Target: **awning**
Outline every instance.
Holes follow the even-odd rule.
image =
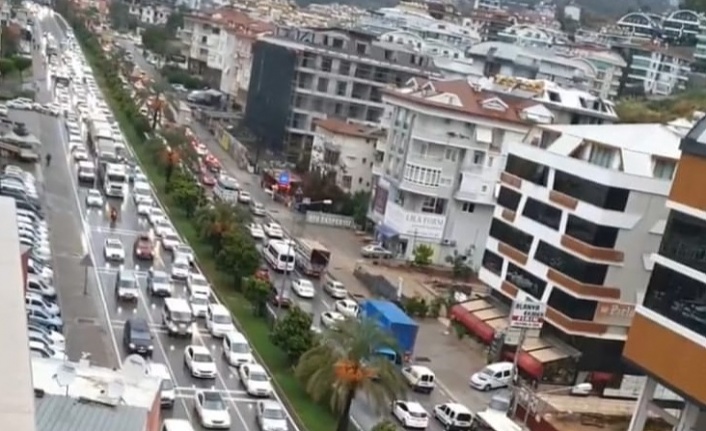
[[[470,312],[474,312],[480,310],[488,309],[494,307],[490,303],[483,299],[476,299],[458,304],[462,306],[462,307]]]
[[[456,321],[472,334],[478,337],[483,343],[488,344],[494,339],[495,333],[494,329],[473,314],[468,311],[459,304],[452,306],[450,316],[452,321]]]
[[[384,224],[377,225],[376,232],[377,234],[386,238],[392,238],[398,236],[399,234],[396,230],[389,226]]]
[[[556,348],[552,347],[548,347],[541,349],[533,350],[528,352],[534,359],[543,364],[545,364],[560,360],[569,357],[569,355]]]
[[[491,144],[493,136],[492,129],[480,126],[476,126],[476,140],[478,143]]]
[[[542,376],[543,372],[543,364],[537,360],[528,353],[524,351],[520,351],[518,359],[518,367],[521,372],[525,374],[531,378],[536,380],[540,380]],[[505,356],[508,361],[514,361],[514,356],[513,352],[507,352]]]

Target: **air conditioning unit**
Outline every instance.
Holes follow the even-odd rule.
[[[443,239],[441,243],[444,246],[449,246],[451,247],[456,246],[456,240],[450,239]]]

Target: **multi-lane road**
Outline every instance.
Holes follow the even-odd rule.
[[[77,185],[74,165],[68,153],[66,136],[61,119],[52,119],[45,122],[44,127],[50,127],[49,135],[56,137],[51,143],[50,152],[63,155],[54,160],[65,159],[67,168],[53,174],[57,180],[71,184],[70,190],[62,197],[73,202],[70,206],[80,224],[84,251],[91,256],[93,263],[91,269],[93,282],[89,286],[98,299],[98,304],[104,315],[101,321],[106,330],[108,343],[115,351],[119,363],[126,355],[122,342],[122,328],[129,317],[141,317],[147,320],[151,325],[155,343],[153,361],[166,364],[173,376],[179,398],[173,410],[166,412],[164,416],[192,419],[192,398],[196,388],[216,388],[231,400],[232,430],[257,430],[254,411],[255,400],[248,397],[240,385],[237,374],[222,358],[222,352],[219,340],[212,338],[201,324],[191,340],[169,338],[162,329],[160,311],[162,300],[150,297],[145,290],[147,272],[152,266],[169,271],[172,257],[166,252],[159,253],[153,263],[136,262],[131,255],[132,245],[138,235],[150,230],[147,221],[137,216],[135,207],[130,197],[119,203],[121,217],[116,227],[111,229],[105,210],[86,208],[84,201],[87,189]],[[183,364],[183,349],[190,343],[204,345],[210,349],[219,367],[217,379],[206,381],[192,378]],[[136,271],[142,290],[137,304],[121,303],[115,300],[114,285],[118,270],[122,267]],[[319,280],[312,280],[317,288],[317,297],[313,300],[303,300],[294,297],[293,292],[288,292],[299,306],[313,315],[314,322],[318,324],[320,314],[332,307],[333,301],[322,292]],[[357,399],[352,410],[352,416],[362,429],[368,430],[380,420],[380,416],[365,399]],[[117,238],[123,242],[126,252],[126,261],[119,266],[105,261],[103,255],[103,244],[106,238]],[[409,398],[418,401],[430,412],[435,404],[451,401],[441,389],[429,395],[410,394]],[[47,15],[39,22],[43,31],[51,33],[59,41],[67,37],[57,22],[58,17]],[[264,194],[257,184],[242,184],[255,198],[264,199]],[[272,273],[272,279],[277,286],[288,285],[286,275]],[[176,284],[175,295],[185,296],[183,285]],[[438,423],[432,423],[428,429],[435,431],[442,430]],[[468,406],[474,409],[485,408],[485,401],[482,406]],[[294,425],[290,423],[290,430],[295,430]],[[300,277],[295,273],[290,277]]]

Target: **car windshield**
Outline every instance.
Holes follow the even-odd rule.
[[[412,417],[417,418],[426,418],[427,416],[428,415],[424,412],[413,411],[409,411],[409,415]]]
[[[267,419],[276,420],[282,420],[286,418],[286,417],[283,410],[279,408],[266,408],[263,412],[262,416]]]
[[[191,313],[185,312],[172,312],[172,320],[178,322],[189,322],[193,319]]]
[[[193,361],[196,362],[205,363],[209,363],[214,362],[209,354],[200,353],[196,353],[193,357]]]
[[[166,274],[160,274],[155,274],[153,277],[153,283],[158,284],[168,284],[170,279],[168,278]]]
[[[231,320],[230,316],[221,314],[217,314],[213,316],[213,322],[219,324],[230,324]]]
[[[147,331],[141,328],[133,328],[131,334],[131,338],[134,340],[146,341],[151,339],[151,337],[149,331]]]
[[[191,281],[191,285],[192,284],[195,286],[208,286],[208,281],[207,283],[206,279],[199,277],[193,277]]]
[[[112,248],[122,248],[122,243],[121,243],[117,240],[108,240],[107,245],[107,247]]]
[[[263,372],[260,371],[250,372],[249,379],[252,381],[257,381],[261,382],[268,381],[268,379],[267,375]]]
[[[231,352],[236,353],[246,354],[251,352],[249,345],[245,343],[235,343],[231,344]]]
[[[226,406],[224,401],[220,394],[213,392],[205,392],[203,396],[203,408],[207,410],[225,410]]]
[[[126,288],[134,288],[135,286],[135,280],[131,278],[121,278],[120,280],[119,287]]]
[[[160,389],[163,391],[166,391],[174,389],[174,383],[169,379],[163,379],[160,385]]]
[[[192,296],[190,300],[191,303],[195,305],[207,305],[208,303],[208,298],[207,298],[203,296]]]
[[[184,246],[179,246],[175,249],[177,253],[188,254],[188,255],[192,254],[192,249],[191,251],[190,247]]]
[[[493,376],[494,372],[490,369],[488,368],[484,368],[484,369],[480,371],[481,376],[482,375],[489,376]]]

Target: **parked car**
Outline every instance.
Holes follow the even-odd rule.
[[[386,249],[382,245],[376,244],[371,244],[365,246],[361,248],[361,256],[365,258],[377,258],[388,259],[393,257],[392,252]]]

